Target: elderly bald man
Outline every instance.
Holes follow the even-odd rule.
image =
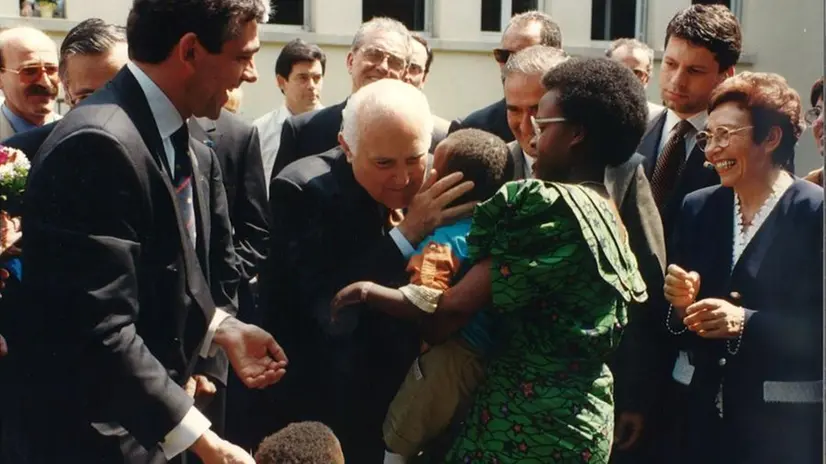
[[[28,27],[16,27],[0,32],[0,88],[6,97],[0,109],[0,141],[15,134],[29,130],[59,119],[59,115],[54,110],[54,104],[59,90],[58,55],[55,42],[41,31]]]
[[[330,302],[338,290],[357,280],[372,280],[391,286],[406,282],[406,261],[420,240],[441,224],[471,211],[472,205],[446,206],[473,187],[471,182],[460,182],[461,174],[437,178],[425,176],[433,123],[426,97],[417,88],[398,80],[384,79],[366,85],[348,98],[337,148],[298,161],[285,168],[271,183],[272,248],[263,278],[265,327],[275,330],[291,356],[291,371],[284,384],[267,390],[251,416],[261,420],[258,431],[262,436],[292,421],[315,420],[329,425],[341,441],[347,462],[382,463],[384,451],[381,428],[385,412],[420,347],[417,327],[380,314],[356,309],[340,316],[334,324],[330,319]]]

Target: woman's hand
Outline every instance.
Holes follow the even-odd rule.
[[[686,308],[694,303],[699,292],[701,280],[700,275],[696,272],[689,272],[676,265],[673,264],[668,266],[665,280],[664,291],[665,297],[682,318],[686,317]]]
[[[725,300],[713,298],[707,298],[691,305],[686,308],[686,316],[683,321],[687,328],[704,338],[715,339],[735,339],[742,333],[745,317],[745,311],[742,307],[736,306]]]

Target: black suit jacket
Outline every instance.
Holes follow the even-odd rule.
[[[414,326],[379,313],[355,308],[343,313],[338,323],[330,322],[330,303],[337,292],[348,284],[367,279],[392,287],[407,283],[406,260],[388,233],[381,206],[358,184],[342,150],[337,147],[323,154],[305,158],[287,167],[271,183],[272,246],[262,283],[265,300],[265,327],[272,330],[290,357],[290,375],[266,392],[257,416],[262,436],[294,420],[317,420],[329,425],[340,439],[348,462],[381,462],[383,454],[382,425],[387,408],[417,352],[419,339]]]
[[[709,298],[728,299],[732,291],[741,294],[740,305],[747,310],[741,345],[735,355],[729,353],[725,341],[702,338],[690,331],[670,337],[689,353],[695,369],[682,410],[687,419],[682,449],[676,449],[674,455],[683,457],[682,462],[738,463],[763,464],[782,462],[813,463],[822,460],[823,324],[823,188],[798,178],[779,200],[732,269],[734,195],[732,189],[719,186],[703,189],[686,196],[669,251],[669,262],[699,273],[702,279],[698,300]],[[719,420],[714,402],[722,381],[724,421]],[[694,446],[698,440],[705,444],[701,449]]]
[[[687,194],[708,186],[719,184],[719,177],[716,171],[704,167],[705,153],[695,144],[678,178],[670,196],[660,210],[666,240],[668,240],[673,230],[674,223],[679,212],[683,200]],[[646,176],[651,179],[656,162],[660,154],[659,149],[663,127],[666,119],[667,111],[663,110],[661,114],[650,122],[638,148],[638,152],[646,158],[645,167]]]
[[[451,124],[449,131],[451,133],[459,129],[466,128],[477,128],[495,134],[507,142],[515,141],[515,137],[507,123],[507,110],[505,98],[473,112],[462,120],[454,120]]]
[[[37,153],[43,143],[50,134],[59,120],[51,123],[23,132],[18,133],[1,142],[2,145],[19,149],[24,152],[33,166],[37,160]]]
[[[216,307],[195,252],[182,225],[174,191],[167,174],[162,170],[163,144],[142,89],[126,67],[106,87],[95,93],[61,120],[41,147],[37,163],[33,166],[25,196],[26,252],[23,263],[29,299],[19,353],[25,408],[19,426],[29,462],[56,462],[69,455],[79,462],[143,462],[121,451],[124,440],[135,439],[150,452],[182,419],[194,402],[181,387],[193,369],[208,326]],[[93,422],[117,422],[131,434],[127,437],[105,437],[88,426]],[[49,394],[54,378],[62,378],[60,395]],[[50,359],[49,368],[43,370],[42,359]],[[47,420],[52,425],[44,430],[42,423]]]
[[[233,237],[234,246],[240,261],[241,276],[245,283],[257,275],[261,264],[265,258],[269,244],[269,213],[259,138],[257,129],[226,110],[222,110],[221,114],[216,121],[205,118],[191,118],[189,126],[192,137],[205,143],[213,149],[219,161],[223,184],[226,194],[229,217],[234,230]]]
[[[338,137],[343,122],[342,113],[346,105],[347,99],[339,104],[288,118],[283,124],[279,149],[270,178],[272,182],[285,167],[296,160],[312,155],[320,154],[339,146]],[[434,124],[433,136],[430,149],[431,154],[435,149],[436,145],[446,136],[443,129]]]

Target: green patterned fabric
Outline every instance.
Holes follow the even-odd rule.
[[[626,311],[629,301],[643,301],[648,297],[634,257],[612,205],[590,189],[579,186],[528,180],[506,184],[494,197],[476,208],[468,243],[473,261],[490,257],[493,310],[500,313],[504,329],[488,368],[486,382],[478,389],[473,406],[460,435],[445,459],[449,463],[607,463],[613,435],[613,376],[604,361],[618,344],[621,327],[626,323]]]

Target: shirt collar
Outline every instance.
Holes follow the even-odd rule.
[[[12,111],[4,102],[0,108],[12,127],[15,133],[20,133],[28,131],[36,128],[40,126],[38,126],[29,122]]]
[[[704,130],[708,114],[705,110],[686,119],[692,126],[695,130],[697,132]],[[680,122],[681,118],[672,110],[668,108],[666,115],[666,119],[664,125],[664,133],[667,134]]]
[[[134,76],[145,95],[162,140],[169,138],[174,133],[183,125],[184,121],[180,114],[166,95],[157,84],[136,65],[132,62],[128,62],[127,66]]]
[[[523,149],[523,156],[525,161],[524,165],[526,178],[533,178],[533,174],[532,167],[535,161],[533,157],[529,156]]]

